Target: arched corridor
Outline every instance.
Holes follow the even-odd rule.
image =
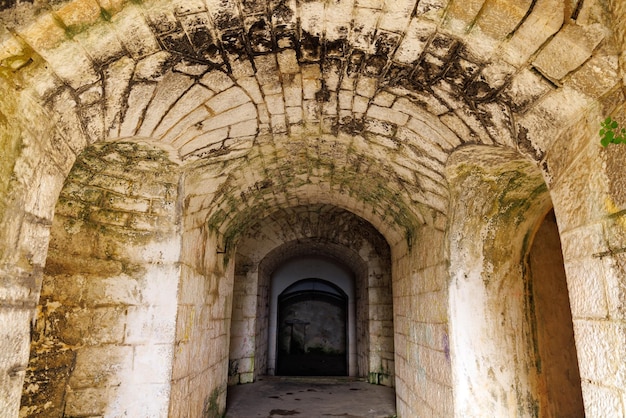
[[[625,122],[626,6],[618,0],[379,0],[237,0],[37,1],[7,0],[0,6],[0,417],[219,417],[225,412],[228,387],[256,382],[263,376],[281,374],[285,351],[333,351],[345,360],[334,372],[393,389],[398,416],[479,417],[626,416],[626,239],[625,144],[599,145],[598,129],[607,116]],[[325,284],[324,327],[314,325],[314,284]],[[341,278],[324,274],[330,268],[347,273]],[[280,277],[300,260],[289,281]],[[298,307],[299,296],[309,307]]]

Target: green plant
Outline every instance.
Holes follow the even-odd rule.
[[[626,128],[620,128],[618,122],[614,120],[609,116],[601,123],[601,127],[599,134],[601,137],[601,145],[605,147],[610,143],[618,144],[621,143],[626,143]]]

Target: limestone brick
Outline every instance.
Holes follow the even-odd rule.
[[[162,137],[176,122],[187,116],[190,112],[214,96],[214,92],[200,85],[197,84],[192,86],[182,94],[180,98],[173,97],[177,102],[168,106],[166,102],[159,104],[163,109],[167,113],[162,117],[155,116],[154,118],[152,130],[150,130],[150,125],[145,120],[142,124],[141,130],[146,132],[146,136]],[[149,113],[159,115],[159,112],[150,109]],[[155,97],[154,101],[159,102],[158,97]],[[168,95],[172,92],[169,90]]]
[[[436,31],[436,24],[431,21],[423,19],[413,18],[410,23],[405,36],[397,49],[394,57],[397,61],[408,64],[412,62],[420,56],[432,34]]]
[[[89,388],[70,392],[68,395],[66,410],[68,414],[85,414],[98,416],[105,413],[108,402],[111,397],[112,392],[115,392],[115,389],[109,388]]]
[[[68,387],[66,415],[164,415],[200,416],[208,398],[223,412],[228,369],[228,345],[235,251],[250,225],[272,220],[283,231],[257,241],[246,240],[248,254],[256,256],[293,239],[311,239],[315,234],[294,231],[293,207],[327,204],[355,212],[385,237],[392,249],[393,315],[390,304],[372,305],[372,347],[388,345],[377,354],[358,352],[391,375],[375,370],[384,385],[396,377],[398,416],[452,416],[472,412],[452,405],[467,405],[467,384],[476,384],[478,374],[447,365],[450,339],[464,337],[456,308],[475,312],[448,290],[465,282],[459,270],[487,281],[507,267],[490,262],[501,249],[488,246],[495,234],[514,234],[507,224],[465,217],[467,209],[455,204],[461,188],[472,188],[475,198],[462,201],[475,209],[494,182],[503,181],[522,195],[508,169],[457,187],[445,166],[453,152],[478,145],[515,151],[539,166],[546,183],[537,182],[537,193],[547,185],[560,229],[572,309],[577,326],[576,342],[582,354],[586,415],[607,416],[623,413],[623,371],[611,363],[622,354],[623,277],[621,214],[624,204],[619,167],[621,153],[598,147],[598,121],[622,111],[623,12],[621,2],[501,1],[350,1],[334,2],[168,1],[148,3],[78,0],[45,5],[10,2],[0,6],[0,97],[0,144],[4,157],[0,166],[0,269],[7,284],[2,290],[2,312],[33,311],[43,277],[46,304],[66,306],[78,334],[96,348],[119,344],[122,328],[138,362],[120,381],[120,388]],[[113,153],[88,151],[121,138],[138,143],[138,137],[171,145],[167,152],[175,163],[119,145]],[[0,361],[0,376],[24,360],[28,325],[21,318],[7,331],[20,337],[15,356]],[[11,412],[18,409],[20,371],[0,380],[0,391]],[[500,415],[507,396],[522,396],[497,389],[498,402],[475,403],[483,414]],[[341,226],[340,221],[310,215],[310,232]],[[485,264],[472,264],[471,240],[484,241]],[[525,344],[524,322],[517,343],[497,352],[503,358]],[[155,400],[149,406],[128,396],[141,389]],[[549,206],[547,194],[516,204]],[[237,308],[248,322],[257,315],[250,306]],[[242,370],[238,382],[250,382],[258,371]],[[472,300],[482,300],[484,287],[470,287]],[[386,290],[372,285],[371,296],[384,299]],[[373,284],[385,268],[371,264]],[[91,316],[100,318],[109,326],[94,329]],[[461,218],[473,227],[451,231]],[[524,292],[521,279],[504,287]],[[446,271],[449,255],[458,257],[456,267]],[[458,355],[482,347],[452,347]],[[246,321],[240,325],[250,335],[258,330]],[[396,347],[388,346],[392,318]],[[74,298],[90,305],[84,312],[74,305]],[[67,272],[63,286],[49,283]],[[163,380],[173,363],[173,383]],[[462,384],[453,373],[473,377]],[[266,341],[249,350],[269,350]],[[530,222],[525,214],[507,220]],[[253,367],[266,368],[267,357]],[[483,168],[495,161],[485,157]]]
[[[597,275],[597,266],[594,270],[593,264],[604,264],[599,260],[593,260],[586,259],[576,262],[571,262],[566,265],[566,269],[568,276],[569,293],[572,312],[573,317],[588,318],[605,318],[608,314],[608,303],[606,295],[607,290],[603,275]],[[605,270],[600,266],[600,271]]]
[[[623,340],[625,331],[622,325],[605,321],[591,320],[575,320],[574,325],[574,331],[579,338],[577,343],[581,378],[593,382],[602,382],[606,385],[616,387],[623,387],[626,371],[624,364],[624,350],[621,344]]]
[[[204,132],[216,130],[216,127],[210,127],[206,129],[203,123],[211,114],[208,109],[203,106],[194,110],[179,121],[166,133],[162,140],[167,143],[173,143],[173,145],[180,147],[196,137],[201,136]]]
[[[595,47],[597,46],[604,36],[602,32],[592,27],[587,30],[577,25],[572,24],[565,25],[541,52],[533,62],[536,67],[550,78],[554,80],[559,80],[578,67],[589,58]],[[555,57],[558,57],[558,61],[555,61]]]
[[[615,389],[598,386],[592,383],[583,382],[582,384],[583,396],[585,400],[586,408],[586,413],[591,417],[598,417],[609,416],[623,413],[622,401],[619,397]]]
[[[392,109],[380,107],[375,105],[370,105],[367,111],[367,116],[401,126],[403,126],[409,120],[409,116],[403,113],[396,111]]]
[[[475,37],[485,36],[490,38],[494,41],[501,41],[514,31],[533,5],[531,1],[524,1],[513,4],[502,2],[497,2],[490,5],[490,7],[483,8],[478,15],[472,33]]]
[[[527,18],[523,20],[503,49],[505,60],[511,64],[516,66],[530,58],[540,47],[544,43],[561,28],[564,21],[564,5],[562,2],[550,0],[536,4]]]
[[[128,97],[129,107],[130,111],[125,112],[119,132],[120,137],[133,137],[140,123],[144,110],[153,94],[155,86],[151,84],[134,84]]]
[[[131,366],[132,362],[132,348],[128,347],[105,346],[105,347],[84,348],[78,351],[77,358],[77,367],[70,380],[70,384],[75,388],[80,389],[91,388],[95,381],[98,387],[115,386],[121,384],[120,373],[122,368]],[[103,361],[94,363],[93,359],[96,354]],[[110,365],[115,363],[115,366]]]
[[[116,25],[119,36],[125,48],[135,60],[141,59],[160,50],[157,41],[151,31],[139,7],[135,6],[130,7],[126,6],[112,18],[112,23]]]

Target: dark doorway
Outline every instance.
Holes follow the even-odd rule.
[[[529,255],[529,263],[532,277],[530,299],[534,308],[535,338],[538,353],[537,370],[538,374],[537,389],[542,417],[584,417],[584,412],[581,385],[567,285],[559,233],[554,212],[552,209],[546,216],[536,234]]]
[[[347,376],[347,315],[348,297],[340,288],[325,280],[312,278],[298,281],[287,288],[278,296],[277,374],[285,376]]]

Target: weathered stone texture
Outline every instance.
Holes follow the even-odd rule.
[[[169,391],[170,368],[173,339],[178,268],[170,263],[178,259],[177,241],[169,236],[176,228],[175,207],[155,215],[160,220],[154,224],[138,223],[137,217],[150,215],[152,200],[176,200],[176,194],[168,191],[177,180],[175,164],[170,162],[166,152],[144,145],[119,143],[95,147],[81,154],[62,191],[51,232],[50,252],[47,260],[40,305],[31,345],[31,358],[22,399],[22,415],[35,416],[44,413],[48,416],[137,413],[147,406],[137,402],[129,403],[124,394],[155,383],[163,386],[159,391]],[[158,416],[167,410],[167,398],[150,399],[150,408]],[[164,174],[159,173],[163,166],[169,166],[172,171]],[[152,363],[148,374],[145,362]],[[159,161],[158,166],[148,164]]]
[[[45,413],[75,415],[139,414],[185,416],[219,416],[224,408],[229,369],[229,342],[246,346],[237,356],[240,382],[267,368],[267,330],[258,324],[270,314],[253,310],[268,294],[267,282],[252,289],[242,283],[240,255],[255,261],[293,240],[341,235],[337,248],[368,251],[353,242],[372,227],[389,243],[391,266],[372,266],[385,258],[357,253],[371,271],[359,297],[370,296],[359,339],[359,372],[382,384],[396,385],[399,416],[447,416],[466,413],[467,385],[459,376],[496,385],[485,369],[470,373],[454,364],[455,348],[462,364],[463,317],[457,307],[475,315],[500,294],[488,282],[496,276],[511,279],[509,322],[522,330],[505,336],[493,363],[508,368],[507,355],[525,345],[528,332],[516,291],[523,291],[522,253],[528,249],[512,224],[531,220],[530,205],[547,205],[547,185],[563,242],[564,263],[581,360],[586,414],[602,416],[625,414],[623,369],[610,362],[623,360],[624,343],[620,333],[624,316],[623,152],[618,147],[600,148],[597,139],[598,121],[623,113],[625,13],[623,1],[402,0],[398,1],[116,1],[77,0],[46,2],[0,1],[0,315],[7,315],[0,365],[0,393],[10,417],[17,413],[28,342],[27,323],[40,301],[34,352],[44,340],[55,342],[32,359],[30,369],[39,369],[49,359],[56,367],[24,387],[23,415],[39,415],[38,394],[54,403]],[[464,184],[464,161],[453,163],[463,174],[448,172],[450,154],[477,145],[488,146],[519,163],[520,155],[542,168],[523,178],[537,181],[533,190],[502,160],[481,156],[475,166],[502,170]],[[131,351],[109,361],[131,370],[96,383],[96,370],[73,385],[90,364],[82,350],[124,347]],[[475,403],[496,416],[531,386],[516,391],[495,389],[499,404],[483,398]],[[504,379],[532,380],[534,370],[522,360]],[[125,385],[132,379],[158,403],[136,402]],[[461,271],[470,273],[475,306],[460,296]],[[342,223],[344,210],[365,223]],[[256,321],[257,341],[244,340]],[[327,229],[314,231],[315,219],[325,219]],[[261,219],[276,229],[259,233]],[[156,371],[147,358],[163,359]],[[507,180],[507,194],[493,190]],[[249,304],[233,301],[233,295],[245,297]],[[374,354],[376,341],[386,348]],[[495,236],[503,247],[487,242]],[[59,387],[69,384],[67,397]]]

